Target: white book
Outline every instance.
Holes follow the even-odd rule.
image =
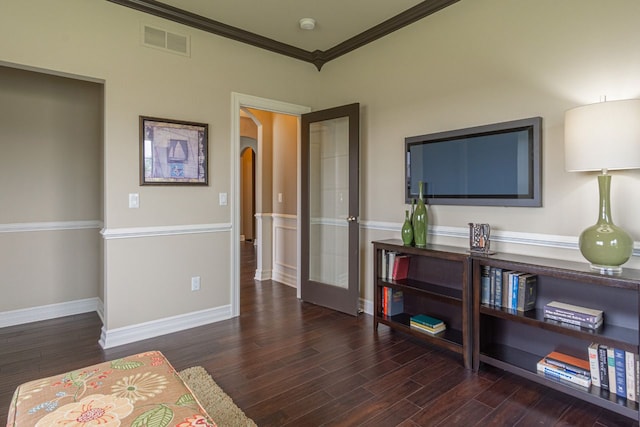
[[[382,279],[386,279],[387,277],[388,263],[388,251],[383,249],[381,252],[381,270],[380,274]]]
[[[384,279],[389,279],[389,281],[392,277],[393,267],[395,263],[395,260],[397,253],[391,250],[388,254],[388,259],[387,274]]]
[[[637,401],[636,390],[636,361],[637,355],[631,352],[627,351],[625,353],[626,381],[627,399],[634,401]]]
[[[588,354],[589,360],[590,370],[592,385],[599,387],[601,386],[600,375],[599,371],[598,358],[598,343],[591,343],[588,349]]]

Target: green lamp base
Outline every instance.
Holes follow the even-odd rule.
[[[591,268],[603,274],[616,274],[622,271],[621,265],[628,261],[633,251],[633,239],[621,228],[612,223],[610,208],[610,187],[611,175],[604,174],[598,176],[599,192],[600,198],[599,215],[597,223],[583,231],[579,238],[579,247],[582,254],[591,264]]]
[[[591,264],[591,268],[604,274],[616,274],[622,271],[622,265],[628,261],[632,253],[633,247],[633,240],[624,230],[612,224],[596,224],[582,232],[579,239],[579,245],[581,253]]]

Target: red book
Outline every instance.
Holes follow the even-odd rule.
[[[383,308],[382,306],[383,311],[383,315],[387,315],[387,313],[388,307],[387,309],[388,293],[389,289],[386,287],[384,287],[383,290],[383,304],[382,302]]]
[[[407,255],[403,255],[399,256],[396,256],[393,268],[392,279],[397,280],[406,279],[408,276],[409,265],[410,257]]]

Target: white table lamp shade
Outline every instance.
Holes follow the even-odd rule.
[[[567,171],[586,171],[628,169],[635,169],[640,168],[640,99],[618,101],[610,101],[578,107],[567,111],[565,115],[565,167]]]

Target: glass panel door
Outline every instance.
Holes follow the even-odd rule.
[[[359,289],[358,221],[359,205],[358,176],[359,172],[359,103],[308,114],[302,117],[302,276],[301,293],[303,300],[355,315],[358,311]]]

